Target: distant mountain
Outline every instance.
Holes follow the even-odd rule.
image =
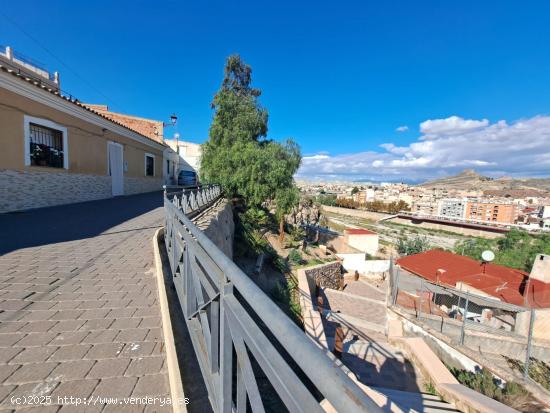
[[[457,175],[446,177],[423,183],[420,186],[427,188],[450,189],[459,190],[482,191],[487,195],[516,197],[537,196],[550,196],[550,178],[543,179],[537,178],[519,178],[503,177],[495,179],[481,175],[471,169],[467,169]]]

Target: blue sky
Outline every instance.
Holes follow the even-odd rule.
[[[74,70],[78,76],[50,55],[0,14],[0,44],[7,44],[61,73],[62,88],[84,101],[109,104],[112,110],[161,119],[175,112],[180,116],[179,131],[184,139],[200,142],[206,140],[212,115],[210,100],[220,84],[225,56],[237,52],[252,66],[254,85],[264,90],[260,101],[269,111],[269,137],[274,139],[295,138],[306,156],[300,176],[363,179],[376,178],[420,180],[472,167],[490,175],[544,176],[550,173],[549,145],[550,71],[550,2],[541,1],[445,1],[325,2],[199,1],[191,2],[99,1],[91,2],[59,1],[27,1],[24,7],[11,1],[2,6],[2,12]],[[535,133],[537,141],[527,150],[505,150],[519,140],[531,140]],[[430,123],[421,132],[420,123],[440,119],[443,123]],[[402,125],[409,128],[402,133],[395,130]]]

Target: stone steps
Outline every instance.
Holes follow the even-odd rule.
[[[387,398],[401,409],[406,412],[414,411],[420,413],[450,413],[459,412],[454,405],[441,400],[438,396],[427,393],[417,393],[377,387],[372,387],[372,389],[387,396]],[[387,411],[391,411],[389,408]]]

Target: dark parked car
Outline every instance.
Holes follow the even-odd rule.
[[[180,186],[189,187],[193,187],[198,185],[198,181],[196,172],[192,171],[183,170],[179,172],[178,177],[178,185]]]

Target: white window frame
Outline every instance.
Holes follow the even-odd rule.
[[[69,156],[68,137],[67,128],[61,125],[46,119],[39,118],[27,115],[24,115],[24,162],[25,166],[31,166],[30,149],[30,123],[60,131],[62,133],[63,151],[63,169],[69,170]]]
[[[156,162],[155,155],[149,153],[145,153],[144,156],[144,176],[156,177],[155,176]],[[147,175],[147,157],[149,157],[153,158],[153,175]]]

